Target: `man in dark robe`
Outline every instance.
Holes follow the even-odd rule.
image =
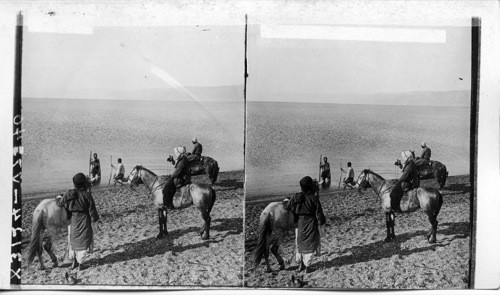
[[[185,152],[183,148],[178,147],[174,149],[174,154],[176,162],[174,171],[166,182],[164,187],[162,191],[164,200],[164,205],[168,208],[173,209],[173,198],[177,189],[190,182],[190,171],[189,167],[188,162],[185,156]]]
[[[93,252],[93,230],[92,225],[99,220],[99,218],[94,201],[90,192],[87,191],[88,183],[86,176],[82,173],[78,173],[73,177],[74,189],[71,189],[62,197],[57,198],[57,205],[66,209],[71,220],[69,232],[70,240],[69,259],[73,261],[72,268],[76,268],[83,269],[83,263],[87,251]]]
[[[319,226],[324,225],[326,221],[319,198],[315,193],[315,190],[312,178],[307,176],[300,180],[301,193],[295,194],[288,202],[284,202],[285,209],[292,211],[298,220],[298,227],[296,233],[296,239],[297,247],[296,259],[297,263],[300,263],[299,272],[305,269],[309,273],[313,255],[320,249],[320,235]]]
[[[201,144],[198,142],[196,137],[195,136],[192,140],[193,145],[193,149],[191,153],[187,155],[187,160],[190,162],[197,162],[201,160],[201,156],[202,152],[203,149]]]
[[[397,212],[401,212],[400,202],[404,194],[413,189],[419,187],[419,177],[417,167],[413,160],[411,152],[407,151],[402,153],[402,158],[404,162],[402,170],[402,174],[400,178],[394,187],[390,194],[391,202],[391,207]]]

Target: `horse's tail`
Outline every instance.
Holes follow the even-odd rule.
[[[40,210],[35,210],[33,217],[33,223],[32,228],[31,239],[28,250],[28,264],[32,263],[32,262],[37,254],[42,252],[42,234],[45,228],[43,222],[43,212]]]
[[[442,194],[438,191],[436,191],[437,197],[436,201],[437,201],[435,213],[435,217],[437,217],[439,213],[443,203],[443,199]]]
[[[440,186],[440,188],[443,188],[445,186],[448,175],[448,172],[446,166],[443,164],[438,162],[439,164],[438,169],[436,172],[438,180],[438,182]]]
[[[210,188],[211,200],[208,208],[208,212],[211,212],[212,209],[216,199],[216,191],[212,188]]]
[[[272,230],[271,227],[271,218],[270,214],[266,212],[266,213],[262,214],[260,218],[259,225],[259,236],[258,243],[257,247],[255,251],[254,258],[255,266],[259,265],[259,264],[261,260],[264,256],[268,257],[268,252],[269,250],[267,244],[267,239]]]
[[[216,180],[217,181],[219,170],[218,162],[215,160],[213,160],[213,166],[211,170],[211,176],[212,184],[215,184]]]

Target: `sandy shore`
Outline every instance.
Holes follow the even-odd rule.
[[[124,186],[95,188],[92,193],[102,222],[100,232],[95,235],[95,250],[87,259],[88,268],[77,272],[78,285],[113,285],[210,286],[242,286],[243,262],[243,191],[244,171],[239,171],[220,172],[218,182],[213,186],[218,195],[212,211],[211,238],[206,241],[202,241],[197,231],[203,221],[198,210],[192,206],[187,209],[168,211],[168,237],[160,240],[156,239],[159,230],[157,212],[146,188],[142,184],[135,192]],[[22,264],[22,284],[39,285],[49,285],[66,284],[64,275],[70,265],[67,259],[60,263],[60,268],[53,268],[48,255],[44,252],[43,256],[47,269],[43,271],[38,269],[39,265],[37,257],[32,265]],[[43,197],[54,197],[58,192],[51,194],[32,194],[25,196],[23,204],[23,260],[27,258],[27,248],[31,234],[32,214],[34,209]],[[65,256],[67,234],[65,230],[54,245],[56,255],[60,258]],[[193,177],[193,182],[209,182],[206,176]]]
[[[470,190],[469,175],[449,177],[445,187],[442,191],[444,202],[438,218],[439,224],[436,244],[429,244],[423,236],[430,226],[425,214],[421,210],[408,214],[397,214],[395,230],[397,238],[394,242],[384,244],[383,240],[386,236],[385,216],[374,193],[370,190],[362,196],[357,195],[354,190],[319,195],[327,218],[326,236],[322,240],[322,256],[314,258],[313,267],[317,270],[303,277],[310,288],[360,288],[383,289],[391,288],[400,289],[458,289],[467,288],[469,279],[470,235]],[[287,265],[287,269],[279,272],[279,266],[272,253],[270,260],[274,273],[266,273],[264,262],[254,270],[253,254],[258,238],[258,221],[260,214],[269,202],[250,202],[245,205],[245,219],[245,287],[260,287],[281,288],[289,286],[291,275],[295,273],[297,266],[294,261],[290,261],[294,251],[294,238],[291,234],[279,250]],[[437,187],[435,180],[426,180],[421,185]],[[284,195],[276,199],[282,200]]]

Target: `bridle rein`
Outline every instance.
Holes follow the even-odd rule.
[[[155,179],[153,182],[153,184],[152,188],[150,188],[147,186],[150,192],[150,195],[153,195],[153,192],[157,190],[157,189],[165,183],[159,183],[159,177],[156,175],[154,175]],[[137,185],[138,180],[140,171],[145,169],[139,168],[135,168],[135,169],[137,172],[133,179],[131,181],[132,184]],[[154,186],[155,181],[156,182],[158,182],[158,185]]]

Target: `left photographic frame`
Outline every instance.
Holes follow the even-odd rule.
[[[20,26],[22,43],[22,77],[18,102],[21,109],[24,152],[22,156],[22,224],[20,285],[27,286],[69,285],[234,287],[243,286],[243,277],[244,90],[244,25],[152,26],[95,27],[85,34],[36,32],[28,26]]]

